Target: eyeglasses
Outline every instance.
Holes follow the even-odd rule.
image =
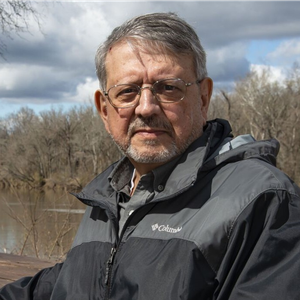
[[[136,106],[140,98],[142,90],[149,89],[158,101],[164,103],[169,103],[178,102],[184,99],[186,93],[187,87],[200,82],[200,79],[194,82],[188,83],[179,78],[172,78],[170,79],[165,79],[157,81],[151,86],[141,87],[135,84],[118,84],[111,87],[106,91],[103,91],[105,96],[106,96],[113,107],[118,108],[128,108]]]

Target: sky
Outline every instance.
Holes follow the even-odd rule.
[[[16,113],[24,106],[34,109],[36,113],[44,110],[60,108],[67,110],[75,105],[85,104],[93,101],[94,91],[99,87],[95,73],[94,56],[97,49],[115,27],[132,17],[146,13],[159,12],[175,12],[194,27],[207,54],[207,67],[209,75],[214,81],[215,90],[232,87],[234,82],[243,77],[251,70],[261,70],[268,67],[272,72],[272,80],[284,80],[295,61],[300,64],[300,2],[260,1],[207,1],[133,1],[129,2],[121,1],[63,1],[47,2],[41,1],[34,4],[40,15],[41,30],[32,19],[28,20],[31,33],[24,33],[19,36],[12,34],[12,38],[0,37],[6,45],[5,59],[0,57],[0,119],[6,118],[12,113]]]

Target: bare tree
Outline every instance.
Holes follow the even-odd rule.
[[[231,123],[235,135],[250,133],[258,140],[265,139],[274,138],[278,139],[281,144],[281,149],[278,158],[278,166],[298,183],[300,182],[300,146],[300,134],[299,130],[300,114],[300,67],[296,63],[291,70],[290,75],[285,81],[270,81],[271,74],[271,70],[266,70],[259,74],[256,72],[251,72],[244,78],[237,81],[233,90],[229,92],[221,91],[214,96],[212,103],[210,114],[210,118],[227,118]]]
[[[30,32],[30,25],[29,20],[33,19],[40,29],[40,16],[36,9],[33,5],[31,1],[15,0],[9,1],[0,1],[0,23],[2,36],[12,39],[14,33],[18,35],[26,32]],[[4,53],[8,47],[3,39],[4,38],[0,38],[0,56],[4,59]]]
[[[46,188],[65,187],[79,189],[110,164],[120,158],[120,152],[106,132],[102,122],[92,104],[79,107],[74,107],[67,112],[52,109],[36,115],[34,111],[26,107],[21,109],[18,113],[9,115],[0,125],[0,182],[5,187],[7,179],[13,186],[28,186],[32,188],[38,188],[46,185]]]

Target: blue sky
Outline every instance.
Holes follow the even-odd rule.
[[[268,53],[271,53],[275,51],[280,45],[280,44],[284,42],[284,39],[268,40],[258,40],[252,39],[254,40],[251,40],[247,48],[246,57],[252,64],[267,64],[268,62],[267,57]],[[273,65],[275,65],[277,61],[272,61]]]
[[[127,19],[140,14],[161,11],[166,12],[170,11],[175,12],[195,28],[207,53],[209,74],[215,82],[215,89],[222,87],[230,87],[235,80],[244,76],[251,70],[260,70],[267,67],[272,67],[274,79],[282,80],[294,62],[300,63],[300,2],[296,1],[289,2],[271,1],[264,2],[254,1],[220,1],[216,2],[192,1],[154,1],[110,2],[96,1],[82,2],[78,1],[48,2],[41,1],[35,4],[42,17],[42,34],[33,21],[29,20],[31,34],[23,34],[12,39],[0,37],[6,44],[5,60],[0,58],[0,118],[6,117],[11,113],[16,113],[23,105],[38,111],[61,107],[66,108],[92,101],[94,90],[98,88],[94,65],[94,55],[98,46],[114,28]]]

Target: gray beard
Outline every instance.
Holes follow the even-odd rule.
[[[178,148],[175,144],[176,143],[172,142],[170,149],[164,149],[158,152],[159,153],[143,154],[139,153],[138,149],[134,148],[130,143],[129,147],[126,150],[125,155],[131,158],[135,161],[139,163],[159,163],[166,162],[170,160],[180,154],[180,152]],[[154,139],[153,141],[147,141],[145,145],[149,145],[149,148],[157,143]]]
[[[117,146],[122,153],[124,155],[139,163],[151,163],[151,164],[167,162],[185,152],[186,150],[193,141],[198,138],[199,134],[196,130],[193,130],[189,138],[185,142],[180,145],[176,145],[174,138],[169,149],[164,149],[158,152],[150,153],[140,153],[138,149],[133,147],[131,144],[131,139],[132,133],[135,128],[151,127],[164,128],[172,132],[172,126],[165,122],[163,122],[156,118],[151,117],[149,118],[138,118],[131,123],[129,127],[128,134],[129,138],[126,144],[122,144],[117,141],[111,136]],[[151,140],[149,141],[145,141],[145,145],[149,146],[149,151],[153,145],[154,146],[160,142],[157,140]]]

